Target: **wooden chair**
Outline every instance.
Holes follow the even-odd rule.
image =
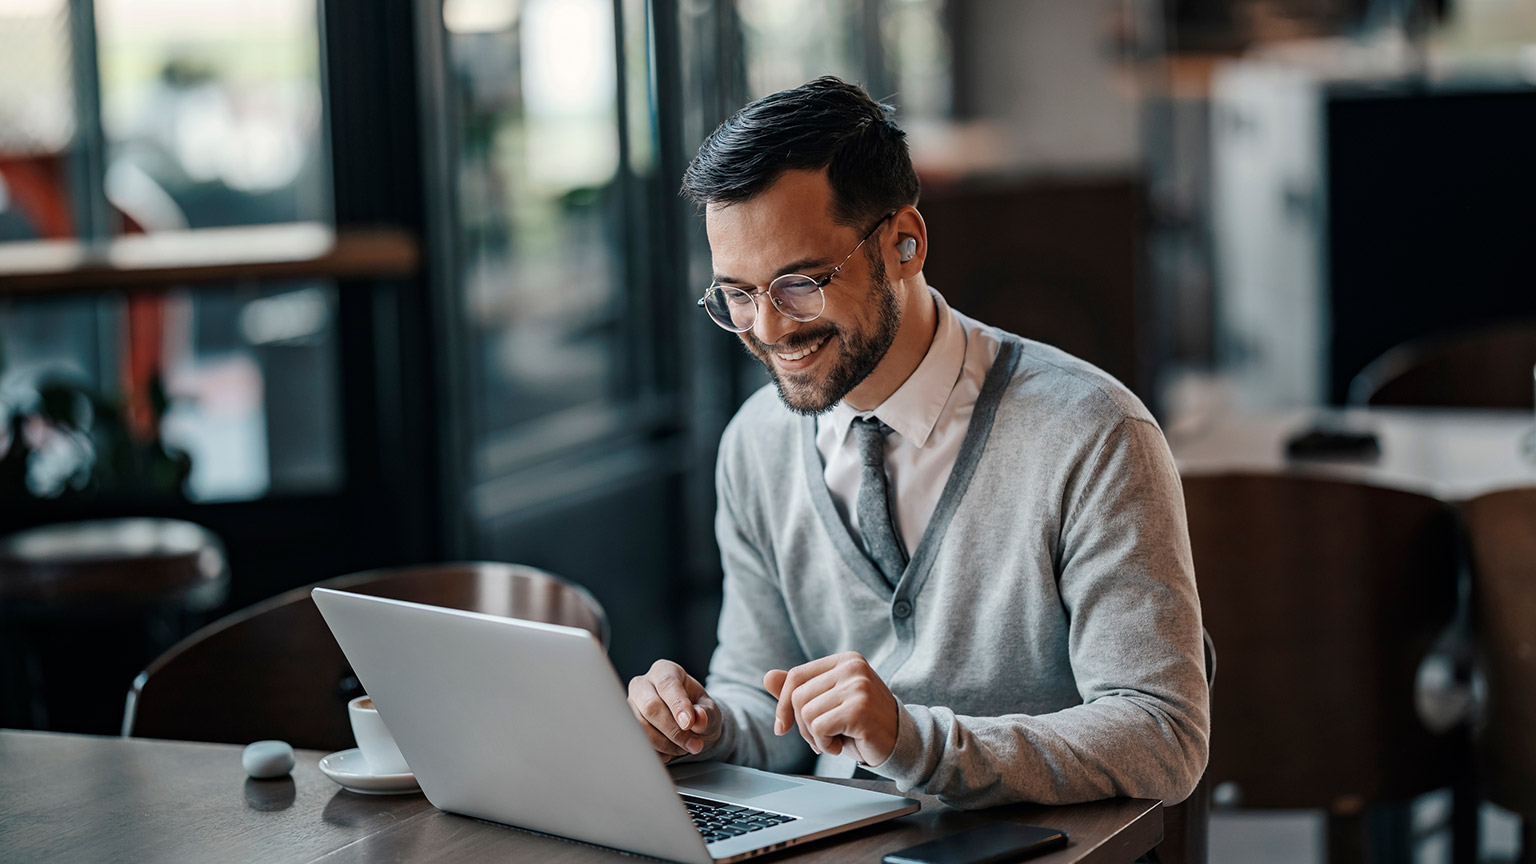
[[[1206,864],[1208,859],[1209,833],[1210,784],[1206,774],[1188,798],[1176,804],[1165,805],[1163,813],[1164,838],[1152,851],[1150,858],[1156,864]],[[1214,689],[1217,660],[1212,639],[1207,631],[1202,633],[1208,686]]]
[[[1324,809],[1327,813],[1330,860],[1363,860],[1367,851],[1365,820],[1367,807],[1407,803],[1414,795],[1451,785],[1455,736],[1433,736],[1415,714],[1414,687],[1417,664],[1456,608],[1455,516],[1445,504],[1425,496],[1333,480],[1287,475],[1233,474],[1185,477],[1184,488],[1205,626],[1221,648],[1222,686],[1212,689],[1212,737],[1207,782],[1245,808]],[[1373,833],[1376,856],[1394,857],[1402,850],[1389,850],[1391,830]]]
[[[363,691],[310,596],[311,585],[282,594],[210,624],[156,659],[134,682],[123,721],[124,736],[194,740],[242,744],[271,737],[284,740],[299,748],[339,750],[354,744],[345,703]],[[596,634],[606,648],[608,641],[608,621],[599,603],[584,589],[535,568],[497,563],[460,563],[372,571],[324,581],[319,586],[478,612],[579,627]]]
[[[222,542],[209,530],[190,522],[159,517],[57,523],[19,531],[0,539],[0,649],[6,681],[0,724],[103,734],[116,728],[117,699],[138,668],[203,622],[203,616],[225,602],[231,579]]]
[[[229,574],[221,541],[204,527],[180,520],[137,518],[53,524],[21,531],[0,539],[0,602],[36,615],[52,610],[108,611],[173,604],[191,611],[206,611],[217,606],[227,595]]]
[[[1475,737],[1478,770],[1487,799],[1522,816],[1522,862],[1536,862],[1536,488],[1521,488],[1490,493],[1468,501],[1462,507],[1472,557],[1475,617],[1486,689],[1480,733]]]
[[[1536,390],[1533,386],[1533,369],[1536,365],[1536,322],[1521,322],[1423,338],[1394,347],[1366,366],[1350,383],[1348,402],[1355,405],[1532,409],[1536,404]]]

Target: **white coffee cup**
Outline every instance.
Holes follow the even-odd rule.
[[[369,697],[365,695],[351,700],[348,704],[349,717],[357,744],[372,773],[379,775],[401,774],[411,772],[395,742]]]

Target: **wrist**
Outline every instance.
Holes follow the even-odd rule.
[[[890,779],[897,779],[910,770],[921,750],[921,735],[914,718],[905,705],[898,705],[895,731],[890,750],[879,764],[866,766],[872,770],[877,769],[881,775]]]

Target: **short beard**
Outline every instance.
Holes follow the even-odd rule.
[[[767,349],[748,332],[743,344],[765,367],[776,386],[781,400],[791,411],[808,417],[825,413],[868,377],[883,359],[894,340],[900,323],[900,312],[895,291],[887,280],[883,261],[876,250],[866,256],[870,267],[868,294],[879,302],[874,331],[868,334],[847,334],[842,327],[831,325],[812,331],[799,333],[782,347],[791,351],[814,344],[823,339],[839,338],[843,350],[838,362],[828,373],[824,384],[818,388],[808,385],[786,384],[774,365]]]

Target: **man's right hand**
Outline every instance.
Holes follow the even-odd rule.
[[[665,763],[680,755],[698,753],[719,739],[722,725],[720,710],[698,681],[671,660],[657,660],[647,674],[631,679],[628,689],[628,703],[655,750]]]

